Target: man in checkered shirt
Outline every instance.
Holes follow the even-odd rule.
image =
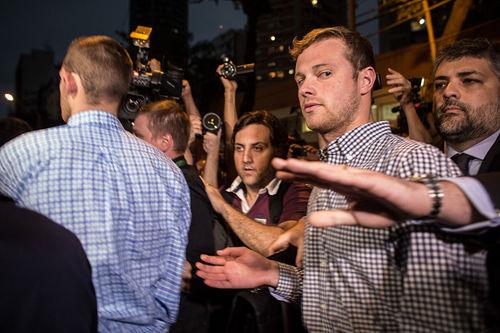
[[[42,213],[72,231],[80,240],[92,266],[92,276],[97,298],[99,332],[149,332],[165,333],[176,320],[180,296],[181,278],[191,214],[188,187],[181,171],[160,151],[125,131],[117,117],[120,102],[128,90],[132,72],[132,61],[126,50],[117,41],[105,36],[90,36],[75,39],[70,45],[60,70],[60,93],[61,115],[66,125],[28,133],[6,144],[0,151],[0,192],[12,198],[17,204]]]
[[[199,275],[211,286],[225,288],[250,288],[265,285],[272,287],[275,295],[302,304],[304,320],[309,332],[476,332],[484,330],[482,303],[487,285],[484,264],[485,252],[457,236],[447,235],[437,227],[422,220],[409,220],[387,229],[370,229],[359,226],[343,226],[322,229],[306,225],[303,270],[265,259],[246,249],[240,248],[229,248],[218,252],[219,257],[201,256],[209,265],[198,263]],[[391,134],[388,122],[370,122],[371,91],[375,80],[374,60],[371,45],[363,37],[342,27],[314,29],[301,40],[295,40],[291,53],[296,59],[295,77],[302,112],[308,127],[316,131],[328,143],[322,152],[322,160],[327,163],[340,164],[377,171],[404,178],[426,174],[442,177],[460,175],[458,168],[434,147],[401,138]],[[308,212],[347,207],[350,198],[330,190],[314,188],[309,201]]]

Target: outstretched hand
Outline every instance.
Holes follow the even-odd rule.
[[[209,287],[219,288],[237,289],[244,288],[253,288],[265,285],[276,287],[278,282],[278,267],[277,263],[264,257],[261,255],[245,247],[239,247],[235,248],[227,248],[217,251],[217,256],[201,255],[202,262],[197,262],[196,266],[199,270],[195,273],[206,282]]]
[[[407,216],[425,216],[429,214],[432,204],[428,195],[425,185],[389,176],[376,172],[348,167],[344,165],[336,165],[319,162],[310,162],[293,159],[286,160],[275,158],[272,162],[273,167],[278,171],[277,177],[284,180],[292,180],[305,182],[320,187],[329,189],[349,196],[351,200],[349,208],[315,212],[308,215],[308,220],[313,226],[324,227],[340,225],[359,225],[376,228],[389,226]]]

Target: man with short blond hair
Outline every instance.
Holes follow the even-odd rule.
[[[365,332],[460,331],[482,331],[484,326],[482,301],[486,290],[485,253],[481,251],[472,253],[459,237],[444,235],[438,227],[416,220],[405,220],[390,228],[375,230],[354,226],[319,228],[306,224],[304,247],[304,270],[266,259],[244,248],[228,248],[218,252],[219,257],[203,256],[203,260],[211,265],[198,263],[199,274],[211,286],[227,288],[244,288],[268,285],[277,296],[302,304],[304,322],[310,332]],[[357,33],[342,27],[314,29],[301,40],[295,40],[291,53],[296,57],[295,78],[298,88],[298,98],[306,124],[323,138],[327,145],[322,151],[321,158],[323,162],[367,169],[402,178],[429,175],[423,181],[434,184],[434,177],[456,176],[460,174],[458,168],[434,147],[392,135],[388,122],[371,122],[371,93],[376,77],[372,50],[368,41]],[[308,212],[348,208],[353,198],[327,188],[314,188],[309,199]],[[429,217],[436,214],[441,202],[434,199],[434,208]]]
[[[67,125],[29,133],[6,144],[0,151],[0,192],[11,197],[20,205],[42,213],[72,231],[80,239],[91,264],[98,305],[99,332],[165,332],[176,319],[189,222],[191,217],[186,183],[179,169],[159,151],[125,131],[117,117],[119,105],[127,91],[132,72],[132,62],[126,50],[117,41],[105,36],[92,36],[75,39],[70,45],[60,71],[60,93],[61,115]]]

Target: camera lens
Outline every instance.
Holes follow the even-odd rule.
[[[217,114],[213,113],[206,113],[202,120],[202,124],[205,129],[206,130],[211,132],[216,133],[221,126],[222,121],[221,120],[221,119]]]
[[[221,69],[221,73],[224,78],[231,80],[235,78],[236,74],[236,68],[233,64],[229,62],[225,62],[223,65],[223,67]]]

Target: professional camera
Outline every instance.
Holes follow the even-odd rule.
[[[150,36],[153,28],[142,26],[138,26],[135,31],[131,32],[130,37],[134,46],[138,47],[135,68],[133,75],[130,89],[120,107],[119,114],[119,118],[130,120],[135,119],[137,113],[141,107],[150,102],[162,99],[172,98],[176,99],[180,98],[182,91],[182,81],[184,74],[183,70],[170,64],[167,64],[165,73],[159,68],[152,69],[151,63],[149,58]]]
[[[254,71],[255,64],[253,63],[241,65],[234,65],[228,57],[223,57],[223,62],[221,70],[221,75],[225,78],[229,80],[235,80],[236,75],[238,75],[250,73]]]

